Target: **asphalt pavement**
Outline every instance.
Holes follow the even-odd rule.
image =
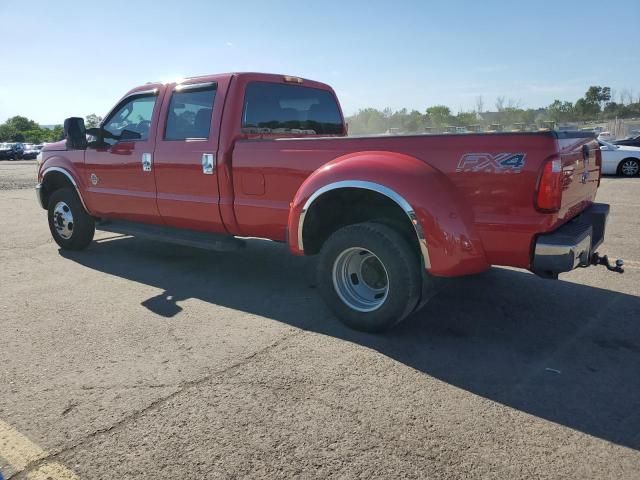
[[[39,208],[34,195],[35,163],[0,162],[0,351],[0,470],[5,478],[25,479],[304,478],[617,478],[640,478],[640,179],[604,178],[597,200],[612,204],[607,236],[601,252],[627,260],[626,274],[614,274],[601,267],[576,270],[557,281],[543,280],[518,269],[494,268],[483,274],[452,280],[424,309],[384,336],[353,332],[335,320],[320,300],[315,283],[315,259],[292,257],[283,245],[254,240],[240,253],[208,252],[104,233],[84,252],[62,252],[49,236],[45,211]]]

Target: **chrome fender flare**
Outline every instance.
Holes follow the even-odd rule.
[[[49,173],[56,172],[63,174],[70,182],[73,186],[85,210],[85,211],[89,212],[86,205],[79,188],[77,182],[69,171],[63,168],[54,166],[46,168],[42,173],[42,182],[36,186],[36,190],[38,193],[38,198],[42,207],[45,208],[42,199],[42,184],[45,181],[46,177]]]
[[[423,229],[418,220],[413,207],[400,195],[395,191],[383,185],[373,182],[357,180],[345,180],[328,184],[315,191],[308,199],[305,203],[301,211],[298,224],[298,236],[297,241],[299,250],[304,252],[303,237],[303,231],[306,215],[313,204],[321,195],[332,190],[344,188],[355,188],[373,191],[382,194],[395,202],[406,214],[414,228],[423,260],[425,268],[429,269],[431,265],[427,244]]]

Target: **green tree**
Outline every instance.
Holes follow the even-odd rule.
[[[36,143],[57,141],[63,139],[63,126],[57,125],[51,129],[42,127],[34,121],[22,116],[15,116],[0,125],[0,141],[21,142]]]
[[[459,126],[467,126],[472,125],[477,123],[476,112],[459,112],[455,118],[455,123]]]
[[[533,109],[529,109],[523,110],[521,116],[521,121],[527,125],[531,125],[535,124],[537,114],[537,110]],[[570,104],[572,103],[568,102],[566,102]]]
[[[378,133],[384,133],[388,128],[388,121],[383,112],[373,108],[369,108],[358,111],[358,113],[346,119],[346,120],[349,125],[349,133],[353,135],[358,135]]]
[[[424,132],[427,125],[426,118],[420,112],[416,110],[412,110],[408,115],[405,122],[404,126],[404,130],[408,132],[415,133],[420,133]]]
[[[93,113],[86,116],[85,120],[85,124],[86,128],[92,128],[97,127],[102,120],[102,117],[99,116]]]
[[[575,114],[575,118],[581,120],[592,120],[596,118],[600,112],[600,105],[596,102],[592,102],[584,98],[581,98],[576,101],[574,108]]]
[[[610,87],[590,86],[584,96],[585,101],[590,104],[598,104],[601,110],[605,103],[611,101],[611,91]]]
[[[547,107],[547,111],[549,119],[555,121],[556,123],[569,121],[575,116],[574,107],[572,103],[568,101],[561,102],[561,101],[556,99],[552,104]]]
[[[448,125],[451,125],[453,119],[449,107],[442,105],[438,105],[427,108],[426,113],[431,122],[433,126],[440,127]]]
[[[25,142],[25,132],[40,130],[40,126],[35,122],[23,116],[15,116],[8,119],[4,124],[0,125],[0,141]]]
[[[62,125],[58,124],[59,125],[55,125],[52,129],[46,129],[48,130],[48,134],[45,141],[52,142],[59,141],[64,139],[64,130]]]
[[[0,125],[0,142],[13,141],[13,138],[17,132],[13,126],[7,122],[3,123],[5,124]]]
[[[38,124],[34,121],[27,118],[23,116],[15,116],[9,119],[8,119],[6,123],[12,126],[18,132],[24,132],[26,131],[40,128]]]

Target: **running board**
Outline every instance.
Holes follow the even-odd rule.
[[[162,242],[175,244],[202,249],[218,251],[235,251],[245,247],[246,243],[242,240],[228,235],[216,234],[178,228],[133,222],[117,220],[104,220],[96,222],[96,230],[126,235]]]

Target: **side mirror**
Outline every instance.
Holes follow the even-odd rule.
[[[64,120],[64,133],[66,141],[66,147],[70,150],[83,150],[87,148],[86,130],[85,128],[84,119],[79,117],[71,117]]]
[[[123,141],[130,140],[137,140],[142,138],[142,136],[140,133],[125,129],[120,132],[119,140]]]

